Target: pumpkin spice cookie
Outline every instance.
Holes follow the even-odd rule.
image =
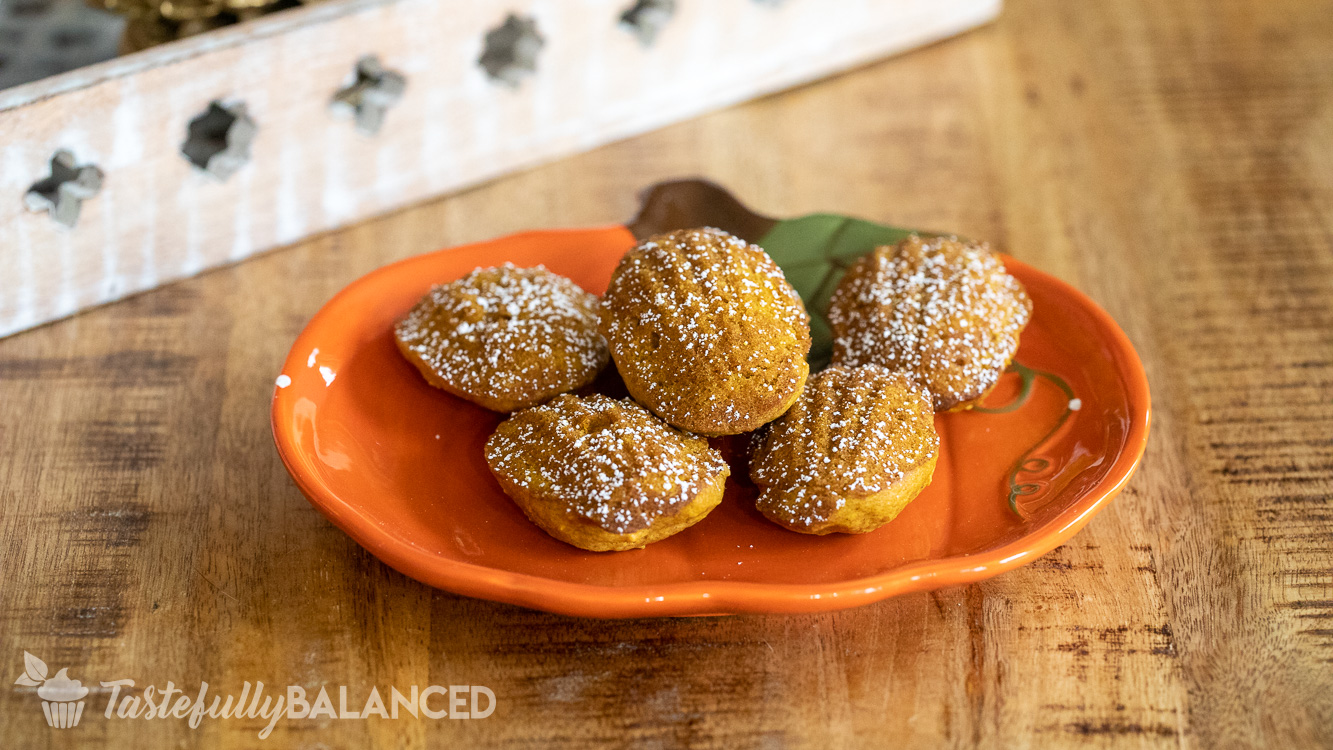
[[[964,242],[954,238],[922,238],[914,235],[895,246],[883,246],[857,261],[847,272],[831,298],[828,316],[834,335],[833,364],[847,366],[874,364],[909,372],[932,392],[936,411],[956,411],[974,407],[998,381],[1017,351],[1020,333],[1031,318],[1032,304],[1021,283],[1006,272],[1002,261],[984,244]]]
[[[596,296],[582,290],[570,280],[540,267],[520,268],[507,264],[496,268],[478,269],[454,282],[434,287],[394,328],[398,348],[432,385],[497,412],[508,412],[533,405],[592,382],[610,359],[606,344],[598,329],[598,302]]]
[[[906,374],[871,365],[854,368],[831,367],[811,377],[798,400],[788,412],[755,435],[750,467],[751,478],[760,491],[755,507],[768,518],[789,529],[808,534],[867,533],[893,520],[930,482],[937,459],[939,442],[930,395]]]
[[[601,330],[609,342],[612,357],[632,396],[668,423],[701,435],[716,436],[748,432],[781,415],[796,399],[808,373],[806,358],[811,345],[809,318],[800,299],[779,268],[761,248],[716,228],[680,230],[650,238],[628,252],[615,270],[602,302]]]
[[[589,551],[633,550],[675,534],[702,520],[720,502],[730,469],[719,453],[703,439],[672,428],[629,399],[618,400],[599,395],[582,398],[564,394],[546,404],[514,414],[497,428],[484,448],[488,465],[501,486],[531,521],[557,539]]]

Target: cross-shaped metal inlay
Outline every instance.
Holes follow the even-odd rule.
[[[32,185],[25,195],[25,202],[30,211],[47,211],[56,222],[71,228],[77,223],[82,202],[95,196],[102,186],[103,172],[94,165],[78,165],[72,153],[63,149],[55,153],[50,162],[50,175]]]
[[[635,4],[624,12],[620,18],[621,25],[636,34],[641,42],[646,46],[652,44],[661,30],[674,14],[676,5],[675,0],[638,0]]]
[[[213,101],[205,112],[191,120],[188,126],[187,139],[181,146],[182,154],[193,164],[216,178],[224,180],[243,166],[250,159],[250,147],[258,128],[247,113],[245,103],[226,105]]]
[[[504,23],[486,34],[484,50],[479,63],[493,79],[512,87],[517,87],[524,76],[535,72],[537,56],[545,41],[538,32],[535,20],[510,14]]]
[[[356,64],[355,79],[351,84],[335,93],[332,103],[333,110],[337,113],[354,117],[357,129],[367,135],[375,135],[382,125],[386,111],[401,99],[405,91],[406,79],[399,73],[385,69],[376,56],[372,55],[361,58]]]

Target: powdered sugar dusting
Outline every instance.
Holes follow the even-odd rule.
[[[522,407],[589,383],[606,364],[610,355],[598,329],[598,298],[543,267],[521,269],[507,263],[499,268],[478,269],[455,282],[435,287],[395,328],[401,347],[444,386],[489,407],[504,410]]]
[[[809,319],[800,298],[780,269],[761,248],[716,228],[680,230],[648,239],[626,254],[617,268],[604,297],[603,328],[619,368],[634,396],[672,423],[706,433],[739,432],[759,426],[753,418],[790,401],[808,372],[803,361],[810,348]]]
[[[850,499],[878,494],[932,457],[938,449],[938,438],[933,425],[933,409],[929,393],[905,374],[874,365],[851,368],[833,366],[810,378],[793,408],[756,435],[750,475],[761,490],[756,507],[790,525],[810,528],[827,520]]]
[[[657,518],[675,513],[690,502],[707,485],[729,470],[720,453],[708,447],[705,440],[668,426],[630,399],[616,400],[598,394],[584,399],[565,394],[546,404],[519,412],[500,425],[486,444],[486,455],[493,472],[504,482],[543,500],[567,505],[571,511],[610,532],[622,534],[644,529]]]
[[[1031,304],[1021,284],[1008,273],[986,244],[963,243],[954,238],[924,239],[914,236],[893,247],[882,247],[857,262],[836,289],[830,304],[829,320],[835,334],[833,363],[848,366],[872,363],[910,372],[932,391],[936,410],[943,410],[980,397],[996,383],[1017,350],[1020,334],[1030,318]]]

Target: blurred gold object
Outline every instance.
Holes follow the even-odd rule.
[[[267,13],[317,2],[321,0],[85,0],[89,6],[110,11],[125,16],[128,20],[120,45],[122,54],[140,50],[256,17]]]

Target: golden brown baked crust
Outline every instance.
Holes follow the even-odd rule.
[[[808,534],[866,533],[890,522],[930,482],[937,459],[939,442],[930,395],[905,373],[893,372],[874,364],[855,368],[831,367],[811,377],[799,398],[788,412],[756,434],[750,468],[751,479],[761,491],[755,505],[767,518],[787,528]]]
[[[811,345],[808,316],[800,299],[778,267],[761,248],[720,230],[707,228],[678,231],[650,238],[628,252],[616,269],[602,301],[601,328],[618,369],[633,397],[672,425],[703,435],[715,436],[748,432],[782,414],[798,395],[808,373],[806,358]]]
[[[543,405],[518,412],[500,425],[485,446],[487,462],[502,488],[534,523],[561,541],[593,552],[636,549],[674,534],[701,520],[720,502],[730,469],[719,453],[709,447],[704,439],[672,428],[629,399],[617,400],[596,394],[585,399],[564,394]]]
[[[914,236],[894,246],[883,246],[857,261],[840,282],[831,299],[828,317],[834,334],[833,364],[851,366],[873,363],[910,372],[932,392],[936,411],[967,409],[975,405],[996,384],[1017,351],[1020,333],[1031,317],[1032,304],[1020,282],[1006,272],[1000,259],[983,243],[965,243],[954,238],[922,238]]]
[[[507,412],[533,405],[592,382],[610,359],[605,341],[598,329],[598,298],[582,290],[570,280],[542,268],[518,268],[508,264],[496,268],[478,269],[454,282],[434,287],[394,328],[399,349],[431,384],[494,411]]]

